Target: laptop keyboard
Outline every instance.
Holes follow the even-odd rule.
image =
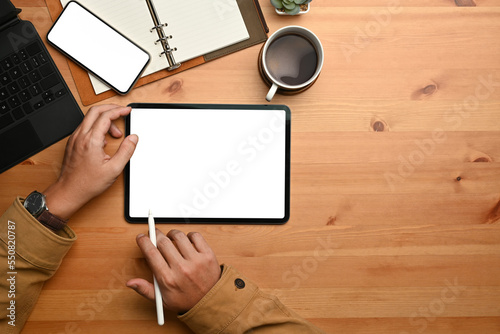
[[[43,107],[50,104],[67,93],[65,88],[61,88],[60,79],[46,52],[37,41],[22,49],[0,60],[0,130],[14,123],[18,122],[30,114]]]

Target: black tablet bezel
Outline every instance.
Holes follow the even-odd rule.
[[[155,217],[155,222],[160,223],[211,224],[245,224],[268,225],[277,225],[286,223],[289,219],[290,215],[290,165],[291,143],[291,112],[288,106],[284,105],[257,105],[235,104],[166,104],[144,103],[133,103],[128,105],[134,109],[139,109],[143,108],[152,109],[209,109],[254,110],[284,110],[286,114],[285,139],[285,214],[283,218],[194,218],[172,217]],[[128,163],[124,171],[125,197],[124,213],[126,221],[130,223],[147,224],[147,217],[130,217],[129,213],[130,203],[129,205],[130,195],[130,163]],[[130,115],[125,118],[126,124],[126,135],[130,135]]]

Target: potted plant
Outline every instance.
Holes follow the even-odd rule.
[[[271,4],[275,7],[275,11],[280,15],[291,15],[304,14],[308,12],[310,8],[309,3],[313,0],[270,0]]]

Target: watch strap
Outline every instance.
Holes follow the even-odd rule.
[[[21,11],[21,9],[17,9],[12,3],[10,0],[0,0],[0,26],[4,25],[5,24],[11,20],[17,17],[17,16]]]
[[[55,232],[56,232],[62,229],[66,226],[67,222],[67,221],[60,218],[55,215],[54,215],[47,210],[46,210],[39,215],[41,216],[38,216],[37,220],[43,225]]]

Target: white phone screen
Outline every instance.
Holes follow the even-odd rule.
[[[108,25],[77,2],[71,1],[66,6],[61,14],[50,30],[47,36],[48,41],[61,51],[92,73],[119,93],[125,94],[131,89],[150,60],[149,54]]]

